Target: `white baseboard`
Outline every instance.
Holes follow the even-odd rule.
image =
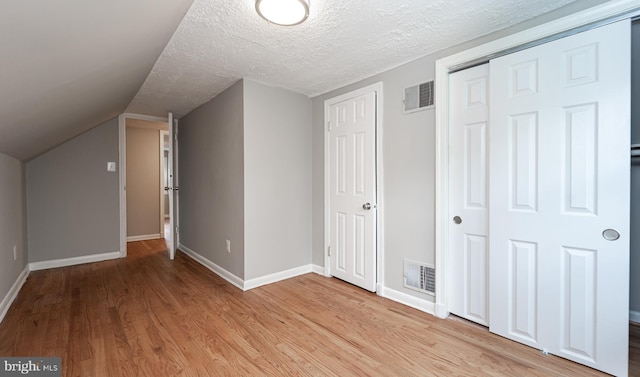
[[[29,263],[29,270],[34,271],[46,269],[63,267],[76,265],[103,261],[120,258],[122,254],[118,251],[112,252],[97,254],[75,257],[54,260],[35,262]]]
[[[178,244],[178,249],[180,250],[197,262],[203,265],[222,278],[243,291],[244,281],[232,273],[228,271],[207,259],[198,253],[189,248],[182,244]]]
[[[629,310],[629,321],[632,322],[640,324],[640,312],[631,310],[630,312]]]
[[[11,305],[17,296],[18,293],[25,282],[29,274],[29,266],[28,263],[20,274],[15,282],[0,303],[0,323],[3,320]]]
[[[141,241],[164,238],[163,237],[160,233],[155,234],[142,235],[134,236],[127,236],[127,242]]]
[[[311,265],[312,269],[312,272],[323,276],[327,276],[326,274],[325,267],[314,264]]]
[[[244,289],[245,291],[269,284],[284,280],[308,273],[311,273],[313,269],[311,265],[306,265],[291,269],[244,281]]]
[[[386,287],[380,287],[378,293],[379,295],[402,304],[433,315],[435,314],[435,307],[433,302],[424,299],[418,298],[396,290]]]

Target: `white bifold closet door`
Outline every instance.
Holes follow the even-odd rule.
[[[629,237],[630,179],[630,22],[626,20],[561,39],[499,58],[490,62],[490,231],[490,331],[514,340],[616,375],[626,375],[628,366]]]

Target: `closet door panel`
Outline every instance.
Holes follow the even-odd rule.
[[[489,144],[490,202],[490,330],[495,333],[615,375],[627,375],[628,345],[630,146],[630,22],[626,20],[568,37],[492,60],[490,64],[491,135]]]

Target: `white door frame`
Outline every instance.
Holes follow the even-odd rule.
[[[449,203],[449,164],[448,160],[449,150],[449,74],[458,67],[474,62],[480,63],[511,49],[548,38],[573,29],[596,23],[601,25],[625,18],[630,18],[640,15],[640,0],[614,0],[527,30],[510,35],[436,61],[435,68],[436,95],[434,100],[437,105],[435,109],[436,123],[436,174],[435,201],[436,205],[435,240],[436,289],[435,304],[435,316],[445,319],[449,314],[446,274],[448,266],[450,214],[448,213]]]
[[[330,147],[328,127],[329,117],[329,110],[332,105],[342,102],[348,99],[373,92],[376,92],[375,106],[376,106],[376,135],[375,139],[376,163],[376,195],[377,199],[376,224],[376,292],[380,295],[384,282],[384,232],[383,217],[384,205],[383,201],[382,136],[383,112],[383,82],[377,82],[377,83],[325,100],[324,105],[324,119],[323,123],[324,143],[324,242],[324,276],[331,277],[330,258],[328,252],[330,241],[330,189],[329,185],[330,171]]]
[[[168,122],[168,118],[159,117],[130,113],[124,113],[119,116],[119,166],[119,206],[120,228],[120,257],[123,258],[127,256],[127,218],[126,195],[126,119],[136,119],[159,122]]]

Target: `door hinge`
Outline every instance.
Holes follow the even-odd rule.
[[[331,248],[329,245],[328,250],[328,256],[331,257]]]
[[[178,141],[178,133],[174,133],[174,140],[177,141]]]
[[[177,226],[175,226],[175,233],[178,234],[179,232],[179,227]]]
[[[331,132],[331,123],[329,120],[327,123],[328,128],[328,132]]]

